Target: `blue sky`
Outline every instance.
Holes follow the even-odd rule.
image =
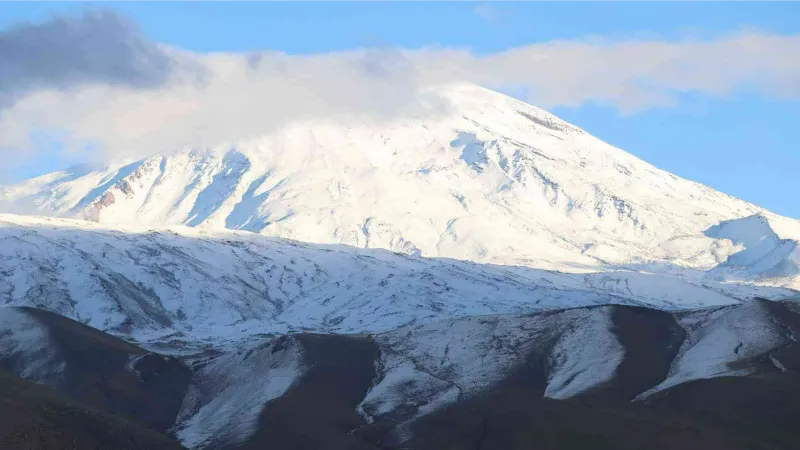
[[[20,20],[43,20],[55,13],[69,13],[88,8],[110,8],[135,19],[150,37],[158,41],[197,51],[219,51],[277,49],[293,53],[315,53],[361,47],[383,46],[417,47],[434,44],[471,47],[479,51],[494,51],[540,41],[577,38],[591,35],[624,37],[656,34],[663,37],[712,36],[752,28],[784,34],[800,32],[799,6],[790,2],[684,3],[666,2],[617,3],[521,2],[508,3],[440,2],[199,2],[115,2],[107,3],[35,2],[19,2],[1,5],[0,26],[6,26]]]
[[[305,3],[131,3],[87,4],[59,3],[0,3],[0,30],[21,21],[45,21],[54,14],[76,14],[88,8],[110,8],[134,20],[151,40],[198,52],[276,50],[294,54],[314,54],[368,47],[393,48],[418,48],[427,46],[466,47],[478,54],[493,53],[520,46],[557,40],[572,40],[595,36],[607,39],[658,39],[662,40],[715,39],[750,29],[784,36],[800,33],[800,3],[682,3],[501,3]],[[800,148],[794,131],[800,118],[800,103],[795,99],[777,99],[746,92],[718,98],[702,94],[683,94],[674,106],[649,108],[632,114],[622,114],[612,106],[587,102],[578,107],[554,107],[549,110],[597,136],[657,166],[789,216],[800,217]],[[15,170],[14,178],[31,176],[74,162],[53,145]]]

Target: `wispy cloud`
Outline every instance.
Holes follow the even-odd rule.
[[[594,39],[546,42],[486,55],[475,55],[468,50],[444,48],[363,50],[315,55],[294,56],[281,53],[195,54],[149,42],[127,21],[107,12],[70,19],[59,18],[45,24],[20,26],[0,34],[0,90],[10,101],[0,112],[0,149],[28,149],[31,130],[59,130],[69,136],[69,142],[95,142],[113,156],[165,151],[188,145],[213,145],[234,139],[253,137],[293,120],[353,115],[382,119],[440,104],[429,98],[419,100],[420,89],[462,80],[497,88],[523,88],[532,103],[545,107],[605,104],[626,113],[677,104],[684,92],[727,98],[744,91],[782,99],[800,99],[800,43],[800,37],[749,32],[705,41],[630,40],[626,41]],[[27,45],[34,49],[32,57],[22,54]]]
[[[800,58],[793,57],[800,49],[800,35],[784,36],[756,33],[744,33],[709,41],[680,41],[639,40],[619,42],[596,39],[580,41],[557,41],[515,48],[501,53],[479,57],[464,53],[452,56],[451,66],[460,63],[460,74],[482,84],[526,86],[532,94],[530,99],[544,106],[579,106],[588,102],[602,103],[629,112],[676,104],[681,93],[696,93],[725,98],[744,91],[784,99],[800,99]]]

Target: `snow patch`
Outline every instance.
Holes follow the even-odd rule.
[[[283,395],[304,372],[304,365],[300,345],[293,338],[285,336],[256,346],[242,345],[202,362],[202,367],[195,372],[179,414],[176,435],[182,444],[189,448],[203,448],[212,444],[221,445],[235,445],[243,442],[256,431],[259,414],[267,402]]]
[[[581,311],[568,311],[554,319],[564,324],[564,330],[559,334],[559,338],[551,353],[550,360],[550,374],[544,395],[549,398],[564,399],[575,396],[612,379],[625,354],[625,349],[618,341],[612,330],[611,308],[604,307]]]
[[[24,312],[17,309],[5,307],[0,309],[0,358],[9,362],[11,371],[20,377],[41,383],[51,385],[58,380],[64,369],[64,362],[59,360],[57,356],[54,343],[46,327],[37,320]]]
[[[624,356],[624,349],[612,331],[610,306],[521,316],[483,316],[405,327],[392,332],[377,335],[375,339],[381,349],[380,377],[359,406],[361,412],[372,419],[387,415],[398,421],[412,420],[461,399],[468,398],[501,381],[526,363],[528,357],[534,354],[547,357],[548,365],[542,369],[547,377],[545,396],[562,399],[578,395],[611,379]]]
[[[687,336],[674,361],[667,377],[663,382],[639,396],[640,399],[673,386],[689,381],[724,376],[744,376],[750,374],[753,370],[745,363],[750,359],[767,354],[784,346],[791,342],[782,326],[773,320],[763,301],[752,301],[737,307],[687,313],[679,322],[686,330]]]

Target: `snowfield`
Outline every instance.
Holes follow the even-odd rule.
[[[240,339],[255,333],[279,334],[295,331],[351,333],[388,331],[409,324],[459,317],[526,312],[605,304],[643,305],[670,310],[737,304],[756,296],[775,300],[797,295],[797,291],[755,283],[718,280],[715,272],[683,278],[671,273],[653,274],[617,269],[594,273],[564,273],[531,268],[482,264],[441,258],[426,258],[380,250],[303,243],[244,232],[212,231],[183,227],[158,230],[136,226],[119,228],[83,221],[0,215],[0,297],[7,306],[32,306],[47,309],[98,328],[142,342],[153,342],[167,338],[215,342]]]

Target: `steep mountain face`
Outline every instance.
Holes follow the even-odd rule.
[[[0,202],[8,207],[48,215],[77,217],[105,223],[130,223],[236,229],[311,242],[386,249],[407,254],[576,272],[611,266],[644,267],[649,271],[705,271],[721,267],[714,273],[725,279],[765,281],[796,288],[798,271],[796,242],[800,233],[799,222],[780,218],[757,207],[660,170],[532,106],[476,86],[458,85],[435,92],[449,107],[438,107],[412,117],[377,123],[339,117],[326,122],[298,123],[253,140],[210,149],[191,149],[108,166],[99,170],[78,169],[50,174],[17,185],[0,188]],[[750,270],[736,270],[744,258]]]
[[[0,342],[0,361],[15,361],[9,368],[16,375],[48,383],[73,400],[94,403],[98,414],[116,414],[152,430],[168,429],[185,447],[201,449],[259,448],[414,449],[470,448],[511,449],[552,448],[663,449],[796,449],[800,358],[800,307],[797,299],[780,302],[757,300],[738,305],[672,313],[632,306],[599,306],[528,314],[473,317],[412,325],[385,333],[349,335],[299,333],[280,336],[259,336],[206,348],[171,345],[172,352],[182,354],[177,359],[148,352],[63,317],[31,309],[1,308],[0,319],[21,325],[8,328]],[[86,362],[69,349],[92,347],[97,351],[132,355],[125,367],[98,360],[103,372],[85,383],[116,401],[101,401],[51,380],[68,377],[72,366]],[[131,414],[139,403],[150,398],[150,408],[171,410],[168,423],[154,422],[149,414]],[[49,356],[39,354],[45,339],[65,340]],[[153,389],[159,384],[186,394],[176,403],[173,390]],[[118,395],[124,385],[140,395]],[[140,380],[140,386],[125,383],[126,377]]]

